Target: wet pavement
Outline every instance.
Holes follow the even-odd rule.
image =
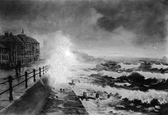
[[[47,103],[44,107],[42,111],[41,111],[39,115],[88,115],[88,113],[77,96],[76,95],[72,90],[70,86],[68,85],[62,84],[60,85],[54,86],[58,88],[55,89],[54,87],[53,89],[50,96],[47,101]],[[64,89],[64,91],[62,90],[59,89]]]

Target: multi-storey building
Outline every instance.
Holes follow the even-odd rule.
[[[8,49],[8,64],[11,66],[15,66],[19,61],[21,64],[25,64],[30,62],[37,61],[39,58],[40,51],[39,46],[39,41],[38,43],[35,39],[25,35],[22,31],[22,33],[17,35],[13,35],[12,33],[5,32],[5,35],[1,35],[0,38],[0,44],[6,48],[7,51]]]
[[[36,39],[35,41],[35,39],[25,35],[23,32],[22,34],[18,34],[17,36],[23,43],[23,45],[24,49],[23,47],[24,57],[24,62],[28,62],[37,61],[39,58],[40,51],[39,46],[39,41],[38,43]]]
[[[0,64],[5,64],[5,65],[9,63],[9,52],[8,47],[7,49],[4,45],[0,44]]]

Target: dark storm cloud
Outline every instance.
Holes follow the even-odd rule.
[[[81,23],[82,19],[87,15],[89,11],[88,12],[89,3],[88,5],[85,1],[81,1],[80,3],[76,1],[40,1],[20,0],[9,0],[7,1],[0,1],[0,16],[2,23],[3,21],[2,26],[5,28],[10,28],[9,26],[13,25],[13,22],[21,26],[24,26],[31,31],[31,30],[44,33],[47,32],[51,32],[60,29],[59,27],[64,25],[65,23],[63,22],[67,21],[67,19],[73,18],[73,20],[69,22],[75,25]]]
[[[165,5],[167,4],[167,0],[77,0],[43,0],[0,0],[0,11],[1,31],[10,30],[17,31],[23,28],[30,33],[46,34],[54,32],[58,30],[62,30],[65,33],[72,35],[78,39],[85,40],[91,40],[97,38],[101,39],[105,39],[111,36],[115,30],[117,30],[119,34],[123,32],[116,29],[122,27],[127,31],[131,31],[127,34],[133,33],[132,32],[136,34],[134,42],[137,44],[142,44],[148,42],[164,42],[166,34],[166,24],[165,18],[167,9]],[[92,20],[95,20],[96,23],[91,23]],[[99,14],[102,16],[95,17]],[[130,34],[125,36],[131,36]],[[126,37],[125,41],[128,39]],[[95,13],[92,12],[95,10]]]
[[[28,3],[30,2],[22,1],[16,1],[12,0],[14,1],[8,0],[10,1],[3,0],[1,1],[0,2],[0,17],[3,19],[7,20],[11,20],[15,19],[14,20],[18,19],[22,19],[23,17],[24,16],[28,14],[29,13],[29,9],[31,4]]]
[[[158,41],[164,41],[166,36],[167,36],[166,23],[167,23],[165,19],[166,19],[166,7],[167,1],[159,0],[120,0],[120,2],[119,3],[114,5],[111,1],[104,3],[104,7],[97,5],[96,8],[97,12],[103,15],[103,17],[99,18],[97,22],[100,28],[106,29],[105,30],[113,32],[116,28],[121,27],[121,26],[127,30],[132,31],[136,33],[138,38],[137,43],[140,44],[146,42],[146,41],[151,42],[154,40],[155,42]],[[103,4],[101,0],[100,2],[102,4]]]

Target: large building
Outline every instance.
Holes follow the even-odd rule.
[[[4,45],[0,44],[0,64],[4,64],[9,62],[9,52],[8,47],[7,49]]]
[[[30,37],[25,35],[23,31],[21,32],[23,33],[16,35],[15,35],[11,33],[5,32],[5,34],[0,36],[0,48],[2,51],[3,49],[5,53],[1,53],[0,55],[4,55],[4,56],[8,57],[6,61],[2,60],[2,58],[0,58],[1,65],[5,63],[6,64],[11,65],[9,66],[14,66],[19,62],[23,65],[30,62],[37,61],[39,58],[40,53],[39,42],[33,38]]]

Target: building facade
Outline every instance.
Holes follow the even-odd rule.
[[[7,48],[1,44],[0,45],[0,64],[4,64],[5,65],[9,63],[9,52],[8,48]]]
[[[30,62],[37,61],[39,58],[40,53],[40,49],[39,42],[38,42],[33,38],[29,37],[24,34],[20,34],[16,36],[24,43],[22,44],[23,46],[21,53],[22,54],[23,54],[24,59],[23,57],[22,62],[27,62],[25,63]]]
[[[38,41],[33,38],[32,38],[28,36],[27,36],[23,33],[16,35],[15,35],[11,33],[5,32],[5,34],[0,36],[0,44],[2,45],[4,52],[5,50],[7,54],[6,55],[8,55],[8,61],[5,63],[7,63],[11,66],[15,66],[19,62],[23,65],[27,63],[37,61],[39,59],[40,51],[39,45],[40,45]],[[0,60],[3,62],[6,62],[4,61]],[[2,54],[4,55],[6,54]]]

